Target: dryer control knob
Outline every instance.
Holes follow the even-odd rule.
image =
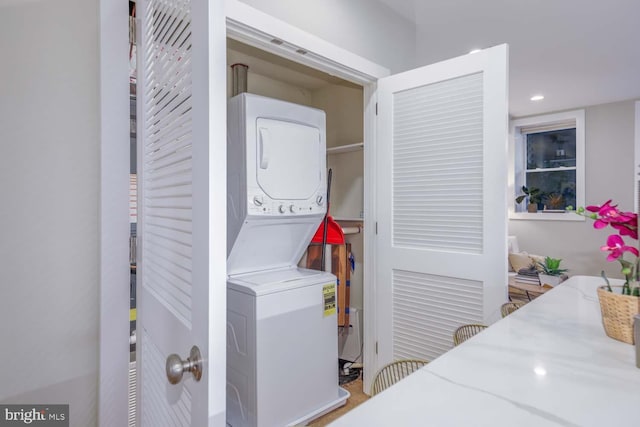
[[[258,196],[255,196],[253,199],[253,203],[257,206],[261,206],[263,205],[263,201],[262,197]]]
[[[289,207],[289,209],[291,213],[295,213],[295,207],[292,203]]]
[[[286,211],[286,209],[284,205],[280,205],[278,209],[280,213],[285,213]]]
[[[318,195],[316,199],[317,206],[318,205],[322,205],[323,201],[323,197],[322,195]]]

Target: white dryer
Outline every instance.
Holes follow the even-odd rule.
[[[227,377],[227,424],[236,427],[267,427],[303,424],[345,403],[349,393],[338,386],[338,368],[336,298],[336,278],[332,274],[297,268],[297,264],[325,214],[326,202],[325,114],[321,110],[245,93],[230,99],[228,106],[228,220]]]

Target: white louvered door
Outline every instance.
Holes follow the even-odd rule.
[[[225,29],[224,0],[138,0],[139,31],[138,68],[138,237],[137,424],[143,426],[224,426],[225,422],[226,226],[226,206]],[[174,353],[186,360],[193,345],[199,348],[203,361],[202,378],[197,382],[191,373],[185,372],[181,381],[174,385],[169,383],[165,369],[167,357]]]
[[[472,55],[468,55],[378,80],[378,101],[377,199],[376,206],[378,219],[376,293],[376,325],[378,341],[378,367],[393,360],[407,358],[419,358],[431,361],[452,347],[452,334],[456,327],[468,323],[490,323],[499,318],[499,307],[507,298],[507,212],[506,197],[508,117],[507,106],[507,45],[501,45]]]

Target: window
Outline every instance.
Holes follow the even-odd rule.
[[[510,200],[510,219],[581,220],[585,220],[581,216],[564,213],[567,206],[584,206],[584,111],[580,110],[514,120],[511,123],[510,155],[512,162],[510,169],[510,194],[514,195]],[[522,192],[523,185],[531,191],[537,189],[539,197],[535,206],[529,207],[529,197],[520,203],[515,200]]]

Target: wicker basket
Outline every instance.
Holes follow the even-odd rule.
[[[621,286],[613,286],[614,292],[607,291],[605,285],[597,289],[601,310],[603,323],[606,334],[610,337],[629,344],[634,344],[633,323],[633,319],[634,315],[640,313],[640,297],[621,294]]]

